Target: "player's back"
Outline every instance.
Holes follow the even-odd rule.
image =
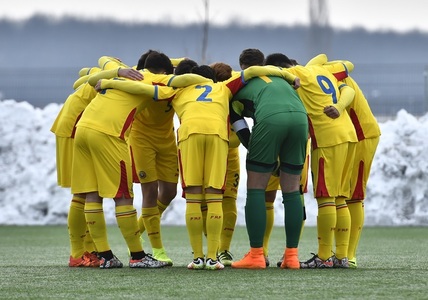
[[[174,110],[170,102],[171,101],[161,101],[157,102],[153,101],[148,104],[144,110],[135,117],[135,122],[133,126],[133,130],[140,132],[141,134],[148,133],[148,129],[158,131],[156,132],[163,131],[170,132],[173,127],[173,122]],[[160,74],[155,74],[145,69],[143,71],[144,78],[142,82],[149,84],[166,86],[168,84],[168,80],[172,77],[172,75]]]
[[[61,109],[61,110],[52,126],[51,131],[55,133],[58,136],[67,137],[71,137],[72,133],[74,132],[74,128],[81,114],[97,93],[93,87],[87,83],[83,83],[78,89],[68,96]]]
[[[346,142],[357,142],[356,134],[352,123],[347,112],[343,111],[341,115],[335,119],[328,117],[324,112],[324,108],[332,105],[338,102],[340,95],[338,88],[338,81],[331,73],[320,65],[312,65],[304,67],[302,66],[297,66],[287,69],[292,73],[299,77],[301,85],[297,91],[307,111],[310,122],[310,131],[313,145],[317,147],[324,147],[331,146]]]
[[[133,121],[135,115],[145,108],[149,102],[154,100],[141,95],[132,94],[116,89],[106,89],[97,94],[97,95],[86,108],[78,124],[78,126],[88,127],[110,135],[127,139],[129,133],[129,129]]]
[[[246,86],[239,91],[233,98],[233,100],[250,100],[254,102],[253,107],[256,108],[254,114],[254,118],[256,121],[260,121],[272,115],[283,112],[290,112],[290,111],[306,113],[304,106],[296,91],[292,88],[290,84],[280,77],[269,76],[262,76],[250,79]]]
[[[222,83],[214,83],[208,79],[207,82],[183,88],[177,93],[175,99],[171,102],[180,120],[180,127],[178,133],[179,140],[186,139],[189,135],[194,133],[209,134],[216,134],[228,141],[228,105],[231,94],[230,90]]]
[[[363,92],[356,82],[350,77],[348,77],[342,81],[354,89],[356,94],[353,101],[347,109],[352,121],[356,127],[357,132],[358,130],[362,131],[357,133],[359,140],[366,138],[371,138],[380,136],[380,128],[376,119],[372,112],[368,102]]]

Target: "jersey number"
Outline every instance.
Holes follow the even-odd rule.
[[[332,96],[332,100],[335,105],[337,102],[337,96],[336,91],[333,84],[330,79],[324,76],[320,75],[321,76],[317,76],[317,81],[320,87],[323,91],[324,93],[329,94]]]
[[[196,101],[211,102],[212,102],[212,98],[207,98],[208,94],[212,91],[212,87],[207,85],[202,85],[204,86],[198,85],[194,88],[199,89],[204,89],[204,90],[196,100]]]

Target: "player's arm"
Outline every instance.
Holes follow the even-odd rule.
[[[354,66],[352,62],[340,60],[341,61],[335,60],[337,61],[331,61],[324,64],[323,63],[323,67],[333,74],[336,78],[338,80],[342,80],[348,77],[350,73],[354,70]]]
[[[229,108],[230,122],[232,126],[232,127],[239,139],[242,144],[245,148],[248,148],[251,133],[249,127],[242,114],[243,109],[244,105],[242,102],[238,101],[231,101],[229,104]]]
[[[95,87],[96,90],[99,91],[106,89],[115,89],[123,91],[131,94],[135,94],[148,96],[156,100],[165,100],[169,99],[174,96],[176,92],[173,88],[164,86],[154,85],[144,83],[140,81],[134,81],[117,78],[113,79],[103,79],[99,81]]]
[[[320,54],[314,57],[310,60],[308,62],[306,65],[306,66],[315,65],[323,65],[327,63],[328,62],[328,58],[326,54]]]
[[[79,75],[81,77],[75,81],[73,85],[73,89],[77,89],[80,85],[88,81],[89,77],[92,75],[101,71],[101,69],[97,67],[93,67],[89,68],[83,68],[79,71]]]
[[[84,67],[86,68],[82,68],[79,72],[79,77],[85,76],[86,75],[90,75],[98,72],[102,70],[101,69],[97,67]]]
[[[197,74],[184,74],[182,75],[175,75],[170,78],[167,85],[171,87],[178,87],[176,88],[184,87],[196,84],[203,83],[208,81],[212,82],[211,80],[207,78]]]
[[[187,59],[189,58],[183,57],[181,58],[170,58],[170,60],[174,68],[182,61]]]
[[[110,70],[106,70],[102,71],[90,76],[88,79],[88,83],[93,86],[95,86],[100,79],[108,79],[116,77],[124,77],[133,80],[141,80],[144,78],[142,73],[134,69],[130,68],[124,68],[118,67],[118,68]]]
[[[339,87],[340,92],[340,96],[338,100],[334,105],[328,106],[324,108],[324,113],[331,118],[335,119],[339,117],[343,112],[346,108],[348,106],[351,104],[355,96],[355,90],[345,84],[341,84]]]
[[[114,57],[108,56],[103,56],[99,58],[98,63],[99,67],[104,70],[108,70],[115,69],[119,67],[126,68],[130,68],[119,59]]]
[[[252,66],[242,71],[241,72],[241,77],[245,83],[252,78],[260,76],[274,76],[281,77],[294,87],[296,88],[300,86],[300,82],[299,78],[295,75],[284,69],[272,66]]]

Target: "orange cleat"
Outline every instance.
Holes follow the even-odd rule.
[[[265,269],[266,267],[266,263],[265,258],[262,247],[258,248],[251,248],[250,250],[241,260],[233,262],[232,263],[231,267],[233,268],[250,269]]]
[[[280,266],[283,269],[300,269],[300,263],[298,259],[298,248],[286,248],[284,254],[284,258]]]

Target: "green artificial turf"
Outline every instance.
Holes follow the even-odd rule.
[[[358,253],[358,269],[283,270],[276,267],[277,260],[281,257],[285,244],[285,235],[282,227],[274,227],[270,243],[270,267],[264,270],[244,270],[227,268],[221,271],[187,270],[186,266],[192,259],[191,249],[185,226],[162,226],[163,241],[168,254],[174,261],[174,267],[159,269],[130,269],[127,265],[127,248],[117,226],[108,226],[109,241],[113,251],[124,263],[125,267],[121,269],[102,270],[95,268],[68,268],[69,248],[67,226],[0,226],[0,299],[408,299],[428,299],[428,260],[424,257],[428,246],[428,227],[364,227]],[[310,252],[317,252],[316,231],[315,227],[306,227],[303,233],[299,251],[300,261],[311,258]],[[232,244],[231,251],[238,260],[250,249],[245,227],[237,227]],[[144,249],[151,253],[150,243],[145,235]]]

